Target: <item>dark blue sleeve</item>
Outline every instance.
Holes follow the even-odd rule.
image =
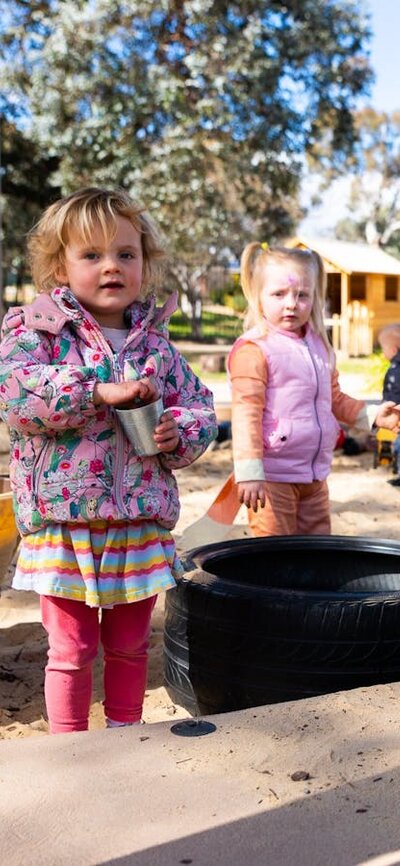
[[[389,400],[396,403],[400,403],[400,361],[392,361],[390,366],[385,375],[383,385],[383,401]]]

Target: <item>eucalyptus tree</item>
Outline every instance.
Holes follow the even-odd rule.
[[[336,232],[339,237],[363,241],[383,247],[399,256],[400,250],[400,111],[389,112],[377,111],[372,108],[367,108],[355,114],[355,125],[358,135],[358,142],[347,162],[350,180],[348,206],[349,216],[338,224]]]
[[[2,151],[2,229],[5,240],[3,247],[3,276],[5,284],[11,281],[19,288],[26,276],[26,266],[24,260],[24,251],[26,234],[38,218],[43,207],[48,204],[49,200],[58,196],[61,191],[48,183],[58,166],[58,157],[47,157],[45,153],[40,152],[34,142],[24,137],[24,134],[12,123],[1,117],[0,124]]]
[[[297,196],[305,153],[317,154],[322,134],[329,143],[329,159],[340,163],[351,150],[354,139],[352,111],[356,97],[369,85],[370,73],[367,52],[370,25],[359,0],[265,0],[228,3],[223,0],[160,0],[37,0],[0,0],[3,87],[9,102],[18,107],[18,120],[46,156],[60,161],[53,181],[66,192],[83,184],[121,185],[145,202],[168,236],[177,279],[188,292],[194,270],[237,255],[249,238],[276,239],[290,232],[299,214]]]

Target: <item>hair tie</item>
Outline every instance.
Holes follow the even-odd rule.
[[[268,242],[263,242],[260,244],[261,248],[265,251],[267,251],[269,250],[269,246]]]

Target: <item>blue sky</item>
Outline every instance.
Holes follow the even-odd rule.
[[[361,99],[358,106],[371,105],[378,110],[390,112],[400,108],[400,0],[364,0],[364,5],[371,14],[371,27],[373,34],[370,44],[370,62],[375,74],[375,82],[372,86],[370,95]],[[335,224],[347,214],[347,205],[349,193],[349,181],[346,176],[334,182],[322,199],[321,205],[310,208],[307,216],[299,225],[298,232],[310,238],[320,235],[333,237]],[[306,176],[303,183],[301,202],[307,207],[311,198],[318,190],[319,182],[317,176]]]
[[[366,5],[372,14],[371,26],[374,34],[371,44],[371,64],[375,71],[376,81],[373,87],[371,98],[367,101],[378,109],[389,111],[400,109],[400,0],[367,0]]]

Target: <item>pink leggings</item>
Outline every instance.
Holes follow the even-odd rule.
[[[116,605],[111,609],[102,609],[100,621],[98,608],[89,608],[82,602],[48,596],[41,596],[42,623],[48,634],[49,641],[48,662],[45,671],[45,698],[51,733],[63,733],[87,730],[92,688],[92,669],[100,639],[104,649],[104,707],[106,717],[118,722],[131,723],[140,720],[147,676],[147,656],[149,641],[151,614],[156,600],[155,596],[133,603]]]

